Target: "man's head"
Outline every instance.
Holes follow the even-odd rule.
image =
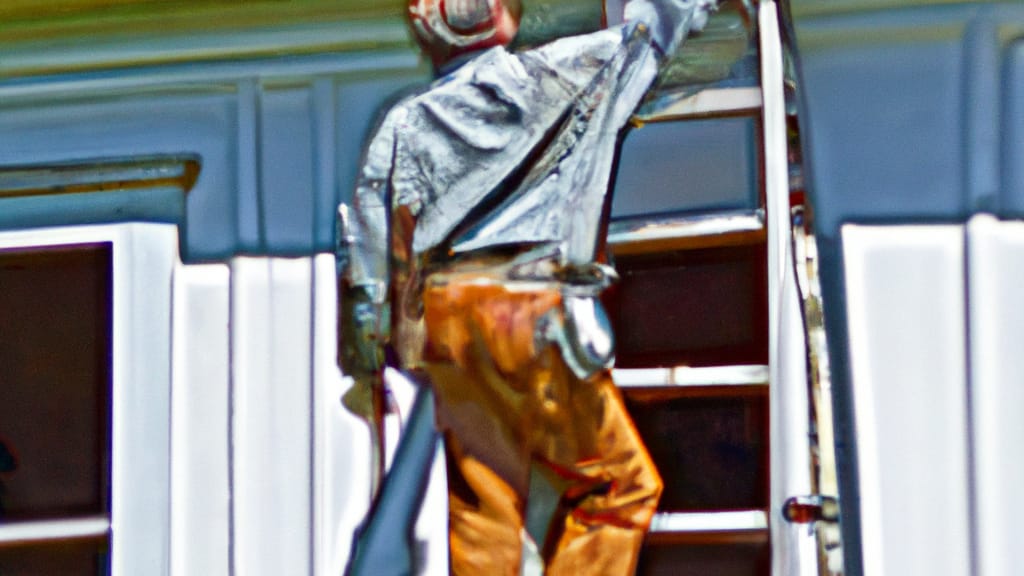
[[[412,28],[419,43],[431,56],[435,64],[439,66],[462,54],[498,45],[506,45],[511,42],[518,30],[519,20],[521,10],[519,0],[410,0],[409,13]]]

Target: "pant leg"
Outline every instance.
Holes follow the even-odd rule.
[[[662,490],[661,480],[626,410],[621,396],[609,374],[605,373],[588,382],[576,381],[577,393],[590,398],[575,403],[600,416],[593,427],[576,427],[576,434],[584,436],[578,444],[593,447],[595,454],[582,454],[573,471],[598,488],[578,495],[567,493],[564,524],[548,547],[547,576],[634,574],[640,547]]]
[[[558,290],[510,291],[500,284],[482,283],[473,275],[428,284],[424,293],[424,315],[427,338],[423,357],[437,395],[437,423],[444,436],[449,470],[449,525],[451,570],[456,575],[519,576],[522,551],[525,502],[529,488],[530,457],[529,442],[533,408],[531,380],[543,372],[547,359],[538,357],[535,331],[540,318],[560,304]]]
[[[424,296],[427,342],[424,357],[437,393],[438,426],[444,434],[449,457],[450,525],[452,568],[454,574],[518,574],[531,465],[547,467],[554,487],[562,494],[560,511],[555,511],[544,552],[548,574],[631,574],[646,530],[661,491],[661,481],[607,372],[583,382],[575,377],[562,358],[557,345],[543,338],[543,324],[562,311],[558,284],[528,287],[481,283],[470,275],[427,286]]]

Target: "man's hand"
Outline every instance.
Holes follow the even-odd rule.
[[[353,287],[343,282],[341,304],[341,336],[339,359],[343,372],[354,379],[355,383],[343,400],[346,407],[355,414],[372,421],[376,413],[374,395],[379,392],[381,373],[384,362],[384,344],[380,328],[383,322],[387,322],[386,315],[382,314],[382,307],[376,300],[371,292],[360,286]]]
[[[718,0],[628,0],[625,9],[624,17],[627,22],[638,22],[646,24],[650,28],[652,40],[664,56],[672,56],[690,31],[699,31],[705,26],[709,13],[717,8]]]
[[[383,366],[384,352],[384,337],[382,327],[386,325],[387,315],[382,304],[372,291],[362,286],[351,286],[344,284],[342,289],[341,308],[341,347],[339,357],[342,369],[348,375],[358,379],[379,373]]]

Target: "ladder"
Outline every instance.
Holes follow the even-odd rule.
[[[753,200],[744,207],[614,219],[609,229],[608,245],[622,280],[607,300],[617,334],[619,355],[614,377],[663,477],[666,489],[641,556],[638,574],[769,574],[780,576],[839,573],[838,535],[831,433],[831,401],[827,385],[827,358],[822,333],[813,332],[813,315],[804,311],[813,300],[813,237],[807,231],[798,178],[791,187],[791,161],[796,113],[787,115],[786,72],[779,6],[772,0],[755,3],[725,2],[704,34],[690,39],[683,56],[698,60],[689,76],[700,75],[701,58],[712,60],[724,50],[715,46],[715,21],[742,18],[758,67],[752,77],[694,86],[674,85],[641,107],[634,120],[640,126],[657,125],[659,130],[722,129],[745,121],[754,127]],[[631,133],[624,142],[616,194],[627,194],[644,185],[632,183]],[[785,510],[795,520],[816,521],[817,532],[783,518]],[[809,353],[815,360],[808,375]],[[826,378],[810,378],[823,370]]]
[[[752,4],[728,0],[716,18],[744,19],[744,41],[756,61],[755,73],[732,84],[713,83],[695,89],[685,82],[661,91],[636,113],[635,124],[650,127],[633,133],[648,135],[710,123],[711,131],[750,127],[754,151],[746,159],[754,192],[750,203],[721,210],[681,209],[670,202],[689,200],[692,190],[668,189],[669,207],[614,206],[622,198],[652,195],[645,182],[630,184],[632,164],[645,159],[631,156],[632,134],[623,141],[607,245],[622,280],[608,292],[606,303],[616,331],[618,358],[614,374],[635,423],[663,477],[665,490],[639,561],[638,574],[804,575],[836,573],[825,554],[836,549],[835,513],[823,514],[835,500],[835,483],[831,452],[830,403],[826,387],[813,388],[814,410],[810,410],[809,390],[808,358],[818,372],[828,356],[807,343],[813,322],[805,323],[805,309],[813,301],[813,237],[808,235],[800,204],[791,202],[790,157],[794,146],[789,136],[783,43],[778,5],[772,0]],[[373,533],[385,534],[395,518],[385,512],[360,530],[369,545],[356,545],[349,574],[410,572],[415,541],[396,547],[392,538],[374,539]],[[421,471],[427,461],[409,467],[414,477],[394,477],[381,488],[400,504],[391,507],[407,526],[425,487]],[[437,439],[425,428],[401,446],[426,455]],[[709,142],[691,134],[655,148],[672,153],[686,141],[702,146]],[[816,521],[817,532],[782,518],[785,510],[795,519]],[[702,54],[701,37],[690,39],[687,54]],[[700,77],[703,72],[683,68],[676,78]],[[417,407],[430,405],[421,386]],[[812,412],[819,442],[812,443]],[[702,161],[701,149],[689,157]]]

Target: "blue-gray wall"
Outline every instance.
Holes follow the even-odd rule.
[[[88,161],[94,159],[142,157],[157,154],[194,154],[203,164],[197,182],[187,196],[169,189],[0,200],[0,228],[133,220],[175,222],[183,226],[182,255],[188,261],[222,260],[236,254],[298,255],[333,250],[335,206],[350,193],[364,138],[383,102],[405,88],[430,80],[416,53],[402,50],[168,66],[0,81],[0,167]]]
[[[1024,171],[1021,160],[1024,149],[1024,7],[1018,3],[977,3],[905,6],[876,10],[830,11],[814,9],[814,2],[793,0],[800,72],[802,134],[808,171],[807,187],[814,208],[834,380],[840,484],[848,574],[861,574],[856,474],[856,432],[853,428],[845,308],[839,230],[843,223],[963,222],[980,210],[1006,217],[1024,216]]]

